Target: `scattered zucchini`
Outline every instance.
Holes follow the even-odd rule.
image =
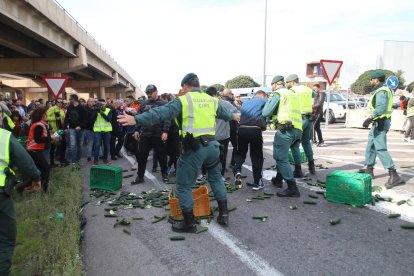
[[[314,201],[306,200],[303,201],[304,204],[314,205],[318,204]]]
[[[297,205],[292,205],[288,207],[292,210],[296,210],[298,208]]]
[[[198,234],[208,231],[208,227],[202,227],[198,229],[195,233]]]
[[[311,194],[310,194],[307,196],[314,199],[318,199],[319,197],[315,195]]]
[[[328,222],[332,225],[335,225],[340,223],[341,221],[341,219],[337,218],[339,219],[332,219]]]
[[[392,213],[394,214],[390,214],[389,213],[388,218],[397,218],[401,216],[401,215],[397,213]]]
[[[404,229],[414,230],[414,224],[413,223],[409,223],[407,224],[403,224],[402,223],[401,228]]]
[[[236,205],[232,205],[229,209],[228,207],[228,212],[231,212],[236,210],[237,208],[237,206]]]
[[[165,219],[167,217],[165,216],[154,216],[155,219],[156,217],[156,219],[152,221],[152,225],[153,224],[157,223]]]
[[[168,238],[172,241],[180,241],[185,240],[185,237],[183,236],[172,236]]]
[[[408,201],[404,200],[400,200],[402,201],[398,201],[397,204],[399,206],[404,204]]]
[[[129,235],[131,235],[131,233],[127,228],[126,230],[124,227],[123,232]]]

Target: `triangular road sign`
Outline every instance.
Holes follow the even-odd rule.
[[[67,81],[68,81],[68,77],[44,76],[42,78],[49,90],[52,94],[55,99],[57,99],[63,90],[65,86]]]
[[[343,61],[331,60],[325,60],[321,59],[320,61],[323,71],[325,78],[328,82],[330,86],[331,85],[338,74],[343,63]]]

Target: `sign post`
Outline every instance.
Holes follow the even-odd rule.
[[[341,67],[343,63],[343,61],[333,60],[327,60],[321,59],[320,61],[323,71],[324,76],[328,83],[327,92],[327,108],[325,114],[325,128],[328,128],[330,116],[329,101],[330,103],[330,88],[333,82],[338,75]]]
[[[49,90],[55,99],[57,99],[62,92],[68,80],[68,77],[63,76],[59,77],[53,76],[43,76],[42,78],[46,85]]]

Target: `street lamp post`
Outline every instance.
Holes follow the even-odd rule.
[[[264,36],[264,54],[263,71],[263,86],[266,86],[266,44],[267,26],[267,0],[265,0],[265,19]]]

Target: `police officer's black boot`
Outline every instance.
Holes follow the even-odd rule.
[[[373,180],[374,178],[374,172],[373,174],[374,168],[371,166],[367,166],[367,167],[363,169],[359,169],[358,172],[359,173],[363,173],[370,174]]]
[[[193,214],[192,210],[189,212],[183,212],[183,216],[184,218],[182,221],[173,223],[172,226],[172,231],[182,233],[195,233],[197,230],[195,222],[195,218]]]
[[[275,177],[272,178],[271,181],[274,186],[278,188],[282,188],[283,186],[283,178],[281,174],[281,173],[278,172]]]
[[[227,204],[227,200],[221,200],[216,202],[218,202],[218,204],[219,214],[217,218],[217,222],[222,225],[225,226],[227,226],[229,222],[229,217]]]
[[[302,170],[301,169],[301,165],[295,165],[295,168],[293,174],[295,179],[296,178],[302,178],[303,176]]]
[[[313,159],[312,161],[310,161],[308,162],[308,166],[310,174],[314,175],[315,173],[315,164]]]
[[[405,181],[401,179],[399,175],[398,174],[395,169],[389,169],[388,171],[390,176],[387,183],[385,185],[386,189],[390,189],[396,186],[402,185],[405,184]]]
[[[280,197],[300,197],[300,193],[297,187],[296,182],[295,180],[290,180],[292,181],[287,181],[288,188],[280,192],[277,192],[277,196]]]

